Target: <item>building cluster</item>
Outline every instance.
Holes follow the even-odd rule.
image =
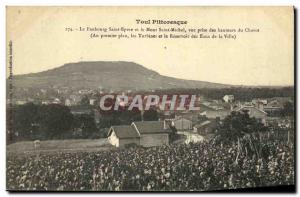
[[[130,125],[113,126],[109,129],[108,136],[108,141],[113,145],[117,147],[124,147],[130,145],[136,145],[146,147],[169,145],[169,135],[171,131],[170,127],[167,125],[165,121],[141,121],[139,122],[134,122]]]
[[[290,123],[282,122],[280,118],[275,118],[271,116],[274,112],[278,112],[283,109],[284,102],[288,101],[288,98],[257,99],[254,99],[250,102],[234,101],[234,95],[225,95],[222,100],[206,100],[204,99],[200,101],[200,111],[165,111],[161,113],[160,121],[155,122],[151,122],[151,124],[158,124],[169,125],[175,128],[178,133],[183,133],[188,136],[198,137],[198,135],[203,136],[207,136],[214,133],[217,127],[224,119],[227,116],[233,111],[240,112],[244,112],[248,113],[250,117],[254,117],[263,123],[264,125],[277,123],[282,127],[286,127],[290,126]],[[157,138],[161,138],[156,133],[164,133],[162,129],[155,129],[158,127],[151,127],[152,131],[148,133],[148,138],[145,140],[139,140],[142,134],[138,130],[144,131],[135,126],[137,123],[133,123],[129,126],[112,126],[109,133],[109,138],[112,145],[119,147],[123,146],[128,142],[137,142],[136,144],[143,146],[150,146],[167,144],[169,143],[161,143]],[[126,133],[126,140],[122,140],[122,133]],[[118,132],[119,137],[115,137],[112,131]],[[159,143],[156,144],[150,143],[154,139]],[[139,124],[144,124],[148,125],[147,121],[138,123]],[[135,140],[134,137],[130,140],[129,140],[130,136],[138,137]],[[128,135],[130,130],[133,135]],[[117,138],[120,140],[111,140]],[[149,139],[149,143],[145,142]]]
[[[151,146],[168,145],[170,140],[169,139],[170,130],[169,125],[175,128],[178,132],[189,133],[193,135],[200,135],[204,136],[214,133],[219,123],[233,111],[240,112],[247,112],[250,117],[254,117],[266,125],[280,122],[280,126],[283,127],[290,123],[281,122],[275,117],[283,108],[285,102],[290,101],[289,97],[278,97],[266,99],[257,98],[250,101],[244,102],[235,99],[234,95],[224,95],[222,99],[214,100],[201,97],[201,99],[197,100],[197,105],[201,107],[199,111],[186,110],[182,111],[172,111],[167,109],[162,111],[157,107],[156,109],[159,115],[159,121],[148,121],[134,122],[130,125],[124,125],[118,126],[112,125],[108,133],[109,142],[113,145],[119,147],[123,147],[129,144],[134,144],[147,147]],[[69,107],[72,114],[76,115],[93,114],[96,124],[99,124],[101,120],[101,115],[97,109],[100,97],[103,92],[86,89],[72,90],[62,88],[58,89],[41,89],[35,93],[41,99],[34,99],[25,96],[23,99],[14,100],[14,104],[21,105],[31,102],[38,102],[45,105],[50,104],[61,104]],[[133,93],[128,91],[121,94],[123,95]],[[81,105],[85,97],[85,105]],[[132,99],[132,94],[129,98]],[[142,111],[140,116],[143,116]]]

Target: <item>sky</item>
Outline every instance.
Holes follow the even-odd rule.
[[[13,71],[14,75],[39,72],[61,66],[66,63],[84,61],[131,61],[142,65],[163,75],[179,78],[237,85],[263,85],[280,86],[293,85],[294,79],[294,62],[293,7],[287,7],[158,7],[43,7],[7,7],[7,44],[10,39],[13,43]],[[68,32],[64,29],[68,27],[76,28],[80,26],[85,27],[130,27],[134,28],[147,27],[147,25],[136,24],[136,19],[146,20],[151,19],[176,20],[184,20],[188,22],[185,28],[242,28],[259,29],[259,32],[253,33],[245,32],[238,34],[236,39],[149,39],[91,39],[88,32]],[[175,25],[153,25],[150,27],[179,27]]]

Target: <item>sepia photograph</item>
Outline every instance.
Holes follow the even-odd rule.
[[[295,8],[290,6],[81,6],[6,6],[6,190],[10,192],[38,192],[42,191],[61,192],[194,192],[277,191],[281,188],[286,192],[296,192],[295,152],[296,134],[295,105]]]

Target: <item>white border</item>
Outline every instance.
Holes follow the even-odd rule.
[[[6,162],[5,153],[5,129],[6,121],[5,123],[6,99],[5,89],[6,77],[6,56],[5,23],[5,6],[10,5],[40,5],[45,6],[52,5],[90,5],[88,6],[97,5],[105,5],[109,6],[118,5],[126,6],[137,5],[135,6],[141,5],[145,6],[150,5],[154,6],[157,5],[168,6],[199,5],[204,5],[208,6],[221,5],[227,6],[234,5],[266,6],[287,5],[294,5],[298,10],[298,15],[299,17],[300,0],[272,0],[274,1],[266,0],[240,0],[242,1],[234,0],[223,1],[219,0],[204,0],[200,1],[192,0],[171,0],[153,0],[149,1],[129,0],[105,0],[101,1],[93,0],[27,0],[2,0],[0,2],[1,6],[0,10],[1,14],[0,24],[1,34],[0,44],[1,60],[1,72],[0,82],[1,86],[0,97],[1,102],[0,109],[1,115],[0,122],[1,120],[0,129],[0,138],[2,143],[0,151],[0,192],[1,196],[15,195],[16,194],[11,194],[5,191],[5,178],[6,180],[5,169]],[[97,193],[96,195],[106,196],[107,195],[121,195],[119,194],[113,194]],[[73,193],[68,195],[77,195],[82,196],[87,194],[85,193]],[[157,196],[167,195],[175,195],[172,193],[167,194],[153,194]],[[64,193],[55,193],[55,195],[60,196],[67,195]],[[260,196],[267,195],[265,194],[252,194],[250,195]],[[49,196],[54,194],[49,193],[45,193],[42,195]],[[297,135],[297,142],[299,142],[299,132]],[[217,194],[200,194],[203,195],[219,195]],[[299,157],[299,152],[297,149],[297,160]],[[299,170],[299,161],[297,167],[297,173]],[[297,179],[297,189],[299,185],[299,180]],[[299,105],[299,96],[296,103]],[[299,20],[297,20],[297,25],[299,28]],[[299,50],[297,50],[297,54],[299,58]],[[297,93],[299,86],[297,83]],[[299,120],[299,115],[297,118],[297,123]],[[42,193],[38,193],[34,195],[39,195]],[[29,194],[23,193],[24,196]],[[140,193],[138,194],[132,194],[135,195],[141,195]],[[299,68],[297,74],[299,76]],[[297,115],[299,112],[297,109]],[[272,194],[266,194],[269,195],[274,195]]]

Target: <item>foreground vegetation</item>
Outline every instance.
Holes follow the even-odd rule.
[[[246,135],[237,142],[223,144],[214,140],[207,142],[192,144],[185,144],[150,148],[146,149],[142,148],[136,148],[106,151],[102,152],[95,152],[87,154],[83,152],[71,153],[41,154],[26,156],[9,155],[7,159],[7,189],[12,190],[82,190],[115,191],[122,190],[155,191],[185,191],[192,190],[194,191],[228,189],[251,187],[281,185],[294,185],[294,148],[293,144],[287,144],[281,141],[261,141],[258,143],[253,143],[259,139],[252,138],[251,142]]]

